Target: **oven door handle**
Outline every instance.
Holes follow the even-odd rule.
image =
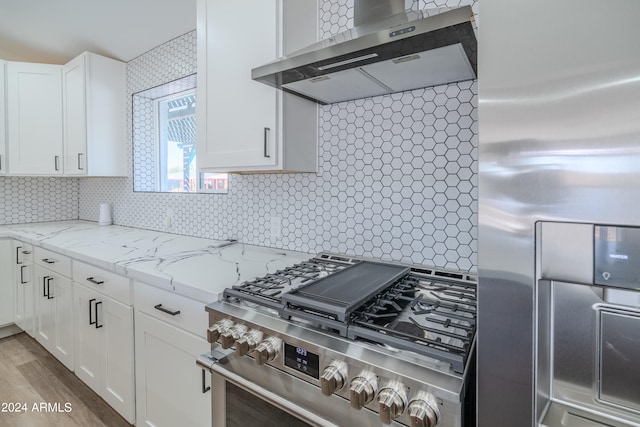
[[[234,353],[223,353],[219,351],[214,350],[201,355],[197,358],[196,363],[201,369],[207,370],[213,374],[218,374],[226,380],[243,389],[261,398],[267,402],[297,417],[303,421],[314,426],[323,427],[340,427],[328,421],[303,408],[260,386],[249,381],[243,377],[228,370],[223,366],[226,362],[229,355]]]
[[[196,364],[202,369],[206,371],[213,372],[212,369],[215,364],[221,363],[225,363],[227,358],[231,353],[224,353],[216,350],[212,350],[209,352],[198,356],[196,360]]]

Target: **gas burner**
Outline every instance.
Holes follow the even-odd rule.
[[[387,328],[397,333],[401,333],[411,337],[415,337],[417,340],[424,339],[425,335],[425,331],[418,325],[412,322],[404,321],[395,321],[387,326]]]

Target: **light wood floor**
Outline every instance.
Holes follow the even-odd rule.
[[[32,338],[25,333],[21,333],[0,340],[0,426],[21,427],[131,427],[126,421],[87,386]],[[26,404],[27,412],[12,412],[12,403]],[[39,409],[42,402],[53,412],[34,411],[34,403]],[[64,409],[70,409],[67,413]]]

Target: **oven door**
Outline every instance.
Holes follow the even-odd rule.
[[[366,408],[357,411],[351,407],[349,400],[337,395],[324,396],[319,387],[273,367],[268,365],[257,365],[250,357],[238,357],[233,353],[223,353],[215,349],[197,358],[198,366],[211,372],[212,396],[212,418],[214,427],[224,427],[254,425],[258,419],[261,426],[304,426],[335,427],[348,425],[365,427],[382,425],[377,413]],[[391,425],[400,426],[396,421]]]
[[[224,426],[228,427],[254,425],[258,419],[261,427],[279,427],[283,426],[298,427],[307,427],[311,425],[328,425],[325,420],[320,419],[310,412],[296,405],[265,389],[227,372],[223,375],[216,373],[212,370],[211,382],[213,391],[212,412],[213,427]]]

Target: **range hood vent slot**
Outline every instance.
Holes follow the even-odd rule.
[[[477,75],[477,42],[472,25],[473,13],[470,6],[414,11],[403,11],[404,0],[355,0],[354,6],[356,27],[350,30],[252,70],[252,79],[322,104],[327,104],[456,82],[475,79]]]

